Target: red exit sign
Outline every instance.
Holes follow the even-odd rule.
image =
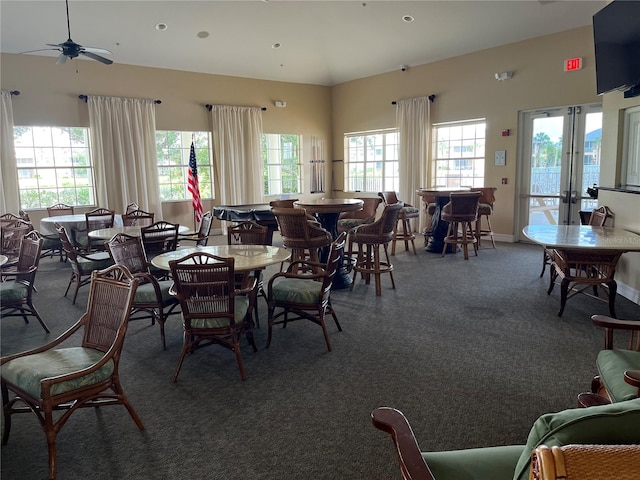
[[[577,58],[573,58],[565,60],[564,65],[564,71],[571,71],[580,70],[582,67],[582,58],[580,57],[575,57]]]

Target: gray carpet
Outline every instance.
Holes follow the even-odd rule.
[[[170,382],[182,342],[179,316],[170,317],[167,327],[167,351],[162,351],[158,327],[141,320],[130,324],[121,367],[123,386],[147,428],[141,433],[122,407],[83,410],[74,414],[58,436],[59,479],[68,479],[288,479],[396,479],[400,477],[390,437],[371,425],[370,413],[376,406],[396,406],[408,416],[423,451],[523,443],[534,420],[543,413],[575,407],[577,394],[590,388],[595,356],[603,344],[603,333],[589,323],[592,313],[608,314],[607,304],[581,295],[568,301],[563,317],[559,319],[559,287],[547,297],[548,277],[538,278],[542,257],[541,247],[519,244],[499,244],[496,250],[485,248],[465,262],[461,254],[442,257],[419,250],[417,257],[400,249],[393,259],[397,289],[392,291],[388,277],[383,279],[383,295],[376,298],[374,286],[357,279],[354,290],[334,291],[332,298],[344,332],[328,322],[333,351],[327,352],[320,328],[308,322],[297,322],[275,332],[270,350],[263,349],[266,338],[266,308],[260,299],[261,329],[256,330],[257,354],[246,344],[243,353],[248,379],[242,382],[232,353],[217,346],[201,350],[186,358],[177,385]],[[45,258],[38,273],[35,303],[53,332],[48,337],[36,322],[26,325],[19,319],[2,319],[2,355],[39,345],[62,332],[84,312],[88,289],[82,288],[75,306],[64,296],[70,266]],[[14,417],[9,443],[2,448],[2,480],[47,478],[46,442],[37,420],[29,414]],[[640,319],[640,307],[618,295],[618,317]]]

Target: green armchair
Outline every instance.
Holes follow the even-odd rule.
[[[541,444],[550,447],[577,444],[621,445],[640,444],[640,398],[628,401],[594,407],[571,409],[543,415],[534,423],[525,444],[435,452],[422,452],[407,420],[401,412],[393,408],[379,407],[372,412],[373,425],[390,434],[395,445],[403,480],[529,480],[531,456]]]

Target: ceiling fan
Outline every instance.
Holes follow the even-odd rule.
[[[112,54],[109,50],[91,47],[84,47],[71,39],[70,29],[69,12],[68,0],[65,0],[66,6],[67,25],[68,33],[68,39],[64,42],[57,44],[47,44],[47,45],[55,48],[34,50],[22,53],[29,53],[48,50],[56,50],[61,52],[55,64],[64,64],[67,59],[72,59],[82,55],[98,61],[109,66],[114,61],[97,54]]]

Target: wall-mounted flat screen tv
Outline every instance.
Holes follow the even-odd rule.
[[[628,0],[615,0],[593,15],[593,26],[596,68],[597,94],[603,94],[615,90],[625,90],[625,96],[634,96],[640,94],[640,1]]]

